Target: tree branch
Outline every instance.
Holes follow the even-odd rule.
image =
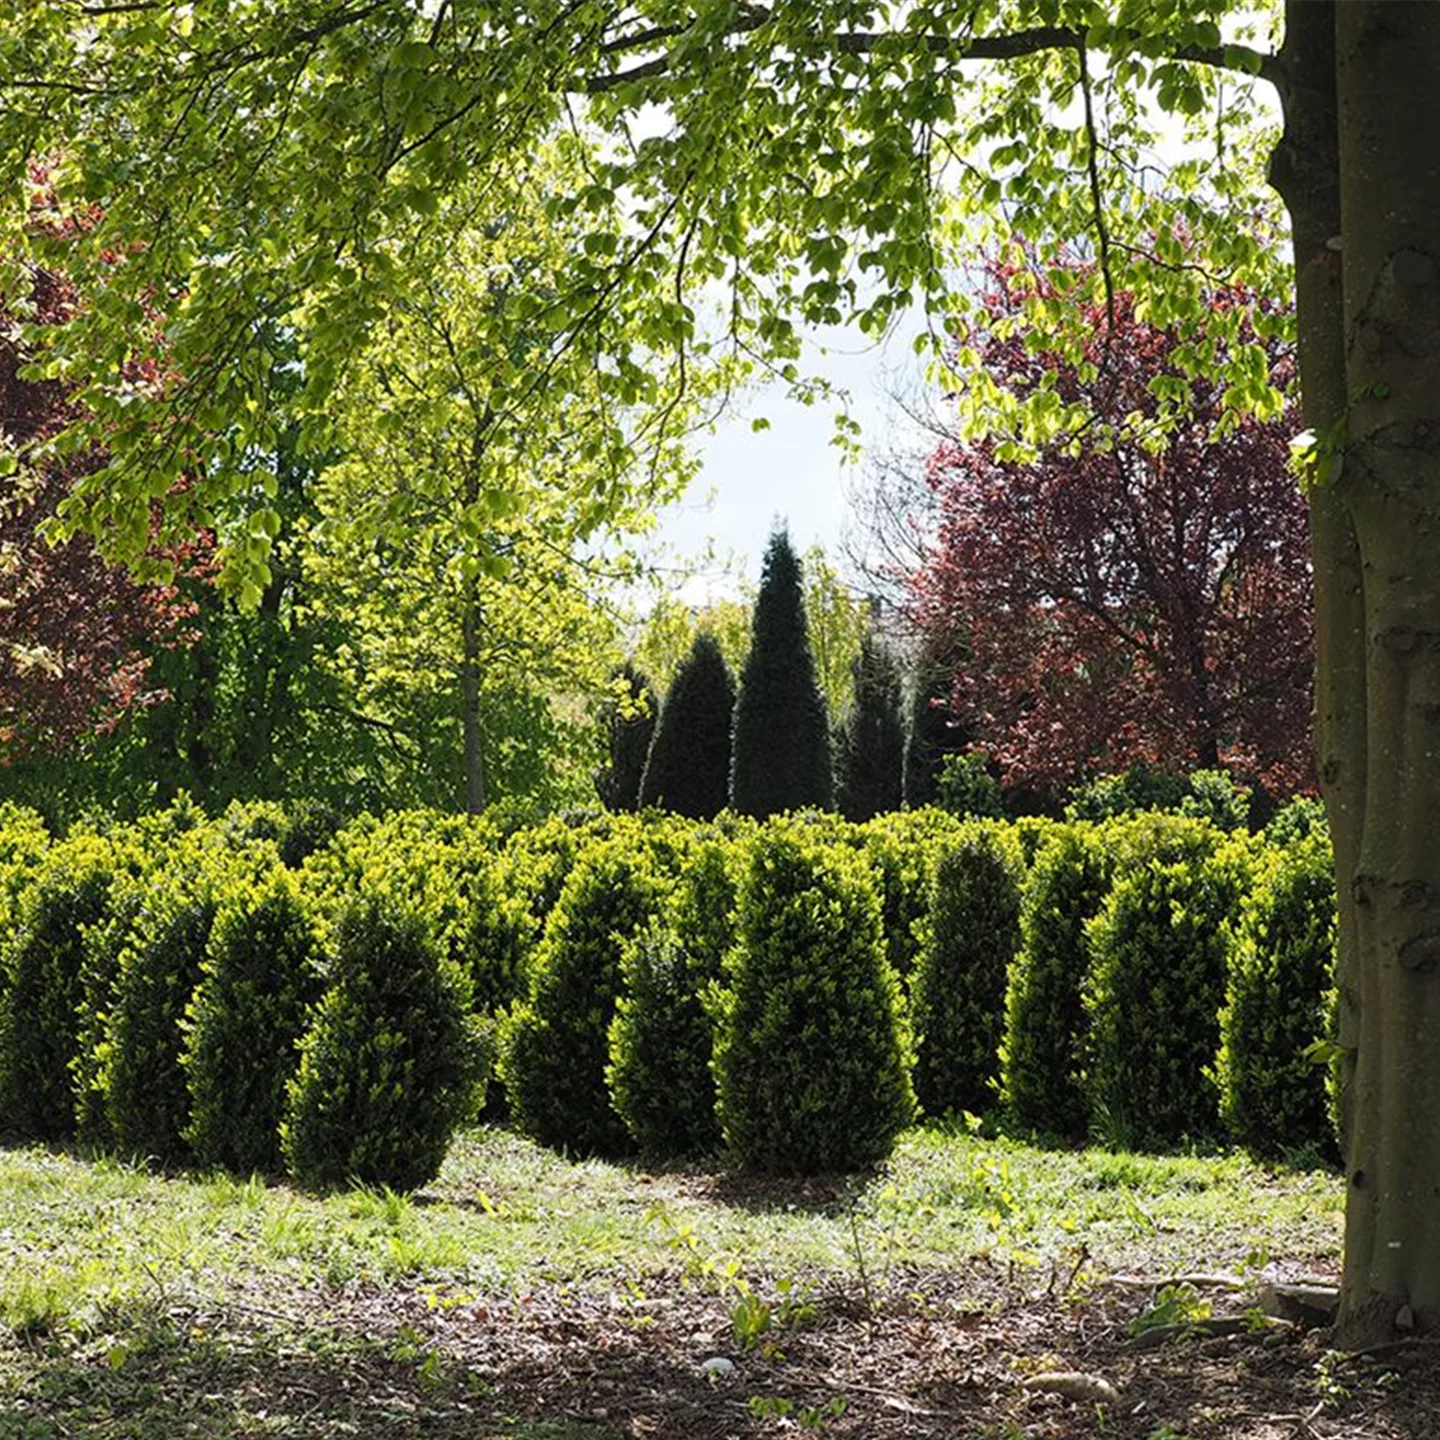
[[[914,36],[899,32],[842,32],[829,38],[828,46],[835,54],[868,56],[914,49],[929,56],[958,62],[1007,60],[1059,49],[1087,50],[1086,31],[1071,27],[1045,26],[993,36],[966,37],[932,34]],[[1279,56],[1238,44],[1219,47],[1177,46],[1168,57],[1214,68],[1255,74],[1278,88],[1284,73]],[[584,93],[598,94],[671,72],[670,56],[662,55],[622,71],[579,79],[575,87]],[[654,28],[602,45],[601,54],[622,54],[648,48],[683,35],[689,27],[668,26]],[[759,31],[772,19],[772,11],[754,8],[742,11],[724,33],[731,37]],[[1129,31],[1120,39],[1138,39],[1139,35]]]

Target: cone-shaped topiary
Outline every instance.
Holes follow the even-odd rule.
[[[1083,1140],[1089,1122],[1082,1076],[1087,1018],[1081,996],[1089,961],[1084,927],[1104,903],[1111,884],[1112,860],[1098,833],[1086,825],[1056,826],[1038,851],[1023,892],[1021,916],[1021,947],[1010,970],[1006,999],[1006,1022],[1001,1054],[1002,1089],[1006,1105],[1017,1121],[1035,1132],[1067,1140]]]
[[[458,967],[443,959],[424,921],[389,898],[364,894],[338,919],[330,983],[301,1046],[300,1065],[288,1088],[288,1114],[281,1128],[281,1146],[289,1170],[308,1188],[323,1188],[353,1182],[409,1193],[437,1175],[455,1129],[476,1113],[486,1061],[472,1011],[468,981]]]
[[[903,801],[906,808],[917,809],[937,802],[939,777],[946,757],[963,749],[972,737],[958,722],[951,708],[957,664],[955,646],[941,646],[921,658],[904,689],[905,746],[903,766]]]
[[[76,1052],[71,1065],[78,1141],[93,1149],[108,1149],[113,1143],[107,1103],[107,1075],[110,1053],[111,1018],[116,998],[121,957],[131,940],[149,897],[150,880],[122,872],[112,884],[105,919],[86,930],[80,982]]]
[[[884,960],[879,899],[864,859],[844,847],[826,847],[796,825],[768,828],[753,844],[737,903],[738,942],[727,965],[729,986],[722,1003],[715,1057],[721,1119],[726,1140],[740,1163],[751,1169],[793,1173],[843,1172],[883,1161],[914,1112],[897,979]]]
[[[960,838],[940,857],[935,868],[928,935],[911,985],[912,1016],[916,1038],[915,1090],[921,1107],[932,1117],[954,1112],[982,1113],[994,1103],[1008,971],[1019,944],[1019,887],[1024,865],[1011,829],[995,822],[973,821],[965,826]]]
[[[16,928],[5,937],[0,962],[6,980],[0,987],[0,1132],[26,1139],[65,1140],[74,1136],[75,1118],[72,1072],[78,1049],[79,1010],[87,931],[104,919],[117,861],[114,846],[96,836],[82,835],[52,846],[32,874],[32,882],[16,903]]]
[[[145,902],[120,953],[102,1080],[112,1143],[122,1152],[171,1164],[189,1159],[190,1151],[184,1136],[189,1124],[190,1097],[182,1062],[184,1017],[201,974],[201,967],[226,878],[218,855],[203,855],[198,847],[185,847],[186,854],[150,878]]]
[[[905,742],[898,669],[886,644],[871,631],[863,637],[860,653],[853,665],[854,703],[841,729],[836,758],[836,806],[847,819],[859,822],[902,807]]]
[[[611,1105],[605,1081],[609,1028],[621,986],[621,952],[625,941],[656,915],[663,900],[662,886],[644,849],[623,840],[596,847],[577,862],[560,896],[532,965],[530,992],[502,1025],[500,1071],[515,1119],[522,1131],[544,1144],[588,1154],[623,1154],[631,1148],[629,1133]]]
[[[894,813],[876,817],[856,833],[880,889],[887,959],[904,986],[910,984],[929,923],[935,866],[939,858],[962,832],[958,819],[928,806],[920,811]]]
[[[829,808],[832,788],[829,732],[825,699],[817,680],[815,664],[807,633],[800,564],[784,531],[770,539],[752,621],[752,639],[740,681],[734,715],[730,803],[740,813],[759,817],[810,807]]]
[[[316,926],[292,875],[281,869],[230,896],[216,918],[197,988],[187,1014],[184,1063],[192,1111],[185,1135],[198,1162],[243,1174],[278,1172],[282,1163],[279,1129],[284,1116],[288,1085],[299,1064],[299,1043],[322,991],[320,942]]]
[[[643,1153],[670,1156],[692,1156],[715,1152],[721,1140],[712,1063],[714,1036],[709,990],[720,979],[724,958],[733,943],[736,886],[734,846],[714,840],[702,844],[686,866],[662,923],[645,929],[625,950],[622,959],[624,987],[610,1031],[607,1079],[614,1107]]]
[[[1230,950],[1226,1003],[1220,1018],[1221,1044],[1217,1066],[1222,1116],[1232,1134],[1253,1154],[1269,1160],[1306,1146],[1326,1154],[1335,1150],[1325,1069],[1314,1061],[1312,1047],[1331,1036],[1330,1002],[1336,933],[1333,855],[1325,832],[1318,831],[1269,857],[1243,905]]]
[[[655,806],[696,819],[712,819],[727,804],[731,759],[731,731],[736,693],[732,675],[714,636],[703,631],[696,635],[690,651],[679,667],[664,701],[639,792],[642,806]]]
[[[1235,919],[1248,877],[1250,850],[1243,839],[1222,846],[1223,835],[1203,822],[1176,817],[1161,827],[1150,817],[1124,839],[1133,852],[1117,865],[1115,883],[1102,909],[1086,927],[1090,966],[1083,995],[1089,1019],[1088,1095],[1092,1130],[1103,1142],[1122,1148],[1162,1150],[1188,1142],[1218,1138],[1220,1128],[1213,1065],[1219,1042],[1219,1014],[1225,995],[1228,923]],[[1153,842],[1150,859],[1135,854],[1135,833]]]
[[[609,765],[594,775],[596,790],[602,804],[610,811],[635,811],[640,804],[642,776],[656,730],[657,698],[650,681],[628,660],[614,672],[612,679],[623,693],[624,703],[614,700],[607,703],[604,716]]]
[[[33,873],[39,866],[50,844],[49,832],[38,812],[10,801],[0,801],[0,948],[15,926],[15,911],[21,896],[29,887]],[[0,966],[0,992],[5,984],[4,968]]]

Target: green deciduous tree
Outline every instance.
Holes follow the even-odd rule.
[[[650,681],[628,660],[613,674],[612,683],[619,691],[603,705],[602,715],[608,763],[595,776],[596,791],[603,805],[611,811],[633,811],[639,807],[642,778],[656,727],[659,702]]]
[[[740,680],[734,719],[730,800],[739,813],[761,816],[808,806],[828,807],[831,797],[830,748],[825,699],[819,687],[807,635],[799,562],[785,533],[778,533],[770,541],[754,612],[751,645]]]

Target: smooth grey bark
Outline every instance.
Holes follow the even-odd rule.
[[[1272,162],[1272,180],[1286,201],[1293,222],[1301,378],[1306,423],[1326,445],[1344,445],[1343,469],[1311,495],[1317,642],[1316,754],[1334,842],[1340,915],[1338,985],[1347,1199],[1344,1273],[1337,1336],[1353,1347],[1440,1327],[1440,1084],[1440,850],[1432,839],[1440,785],[1436,759],[1440,698],[1440,298],[1440,118],[1430,93],[1440,68],[1440,10],[1427,5],[1289,0],[1281,86],[1287,132]]]
[[[1340,1332],[1347,1343],[1367,1343],[1399,1332],[1440,1330],[1440,924],[1440,845],[1435,844],[1435,816],[1440,810],[1440,388],[1440,110],[1433,91],[1440,72],[1440,6],[1352,0],[1336,6],[1336,62],[1347,426],[1344,466],[1334,499],[1352,518],[1363,607],[1363,683],[1346,704],[1364,703],[1363,721],[1352,716],[1334,755],[1341,772],[1331,783],[1340,826],[1353,829],[1352,807],[1361,814],[1353,876],[1340,875],[1354,952],[1343,965],[1347,1043],[1354,1043],[1347,1153],[1348,1199]],[[1345,768],[1363,763],[1363,776],[1346,776]]]

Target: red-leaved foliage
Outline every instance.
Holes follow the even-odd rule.
[[[187,623],[195,609],[174,586],[140,585],[122,568],[106,563],[84,536],[52,547],[38,533],[80,476],[99,466],[99,456],[62,462],[35,455],[35,447],[74,419],[73,407],[59,383],[24,379],[18,374],[27,361],[13,327],[0,312],[0,456],[9,473],[0,474],[0,766],[28,754],[62,750],[84,735],[112,728],[129,708],[161,697],[147,686],[148,655],[158,646],[184,644],[191,638]],[[43,324],[62,322],[75,302],[67,282],[42,270],[33,276],[34,318]],[[185,570],[201,566],[209,544],[202,539],[186,554],[166,553]]]
[[[1234,431],[1218,437],[1224,381],[1184,377],[1174,361],[1177,337],[1139,321],[1122,294],[1107,345],[1105,311],[1091,315],[1098,378],[1086,379],[1052,355],[1029,353],[1019,336],[996,336],[983,326],[965,338],[994,382],[1022,395],[1053,370],[1062,399],[1085,402],[1103,422],[1161,414],[1149,382],[1159,374],[1183,378],[1189,400],[1157,448],[1122,438],[1112,445],[1106,425],[1093,425],[1044,449],[1032,464],[999,459],[995,443],[944,444],[930,460],[928,480],[938,500],[938,529],[908,587],[913,615],[927,633],[966,635],[969,655],[955,675],[955,704],[1012,785],[1055,794],[1088,772],[1114,772],[1140,761],[1170,769],[1223,765],[1281,792],[1311,787],[1311,576],[1304,504],[1286,467],[1293,424],[1242,419]],[[1017,273],[992,266],[985,306],[991,321],[1018,313]],[[1271,346],[1272,377],[1285,380],[1290,356]],[[1245,302],[1234,295],[1214,297],[1215,306]]]

